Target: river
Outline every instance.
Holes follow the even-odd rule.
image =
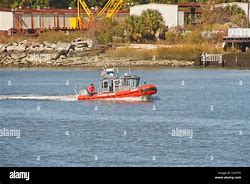
[[[73,89],[75,85],[81,88],[85,87],[91,82],[98,84],[100,70],[94,69],[0,69],[0,166],[93,166],[201,166],[250,166],[250,70],[201,69],[137,68],[131,71],[141,76],[141,83],[145,82],[157,85],[158,93],[151,102],[121,101],[76,101]],[[125,73],[125,69],[120,69],[120,73]]]

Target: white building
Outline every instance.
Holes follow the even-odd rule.
[[[0,9],[0,31],[6,31],[13,27],[13,12],[6,10],[4,10]]]
[[[151,4],[136,5],[132,7],[130,7],[130,15],[137,15],[139,16],[143,11],[148,9],[157,10],[161,13],[165,22],[166,26],[170,27],[169,28],[177,26],[184,26],[184,12],[178,11],[178,5],[168,4],[161,4],[149,3]]]

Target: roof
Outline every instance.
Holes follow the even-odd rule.
[[[175,7],[179,5],[175,4],[168,4],[154,3],[150,3],[148,4],[140,4],[132,6],[131,8],[136,7],[146,7],[159,6],[159,7],[166,6],[175,6]]]
[[[7,8],[0,7],[0,11],[8,12],[12,12],[11,9]]]
[[[18,13],[33,14],[37,13],[48,14],[77,14],[77,10],[76,8],[74,9],[36,9],[25,8],[21,9],[17,9],[14,11]],[[126,11],[123,10],[116,13],[128,13],[127,9]],[[92,13],[97,13],[97,11],[95,10],[91,10]]]
[[[175,3],[180,7],[204,7],[208,5],[204,3]]]

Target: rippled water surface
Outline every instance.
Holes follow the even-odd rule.
[[[84,87],[90,82],[98,83],[100,70],[62,69],[58,70],[38,69],[0,69],[0,133],[4,130],[20,130],[20,138],[4,136],[0,134],[0,166],[250,166],[250,70],[227,70],[167,69],[135,69],[131,71],[141,76],[143,80],[157,85],[158,93],[152,102],[76,101],[73,86]],[[191,134],[178,134],[177,130],[185,131]]]

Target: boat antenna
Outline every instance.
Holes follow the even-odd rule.
[[[73,89],[76,95],[80,95],[79,94],[76,89],[77,88],[76,84],[75,87]]]
[[[129,74],[131,74],[131,68],[129,63]]]

